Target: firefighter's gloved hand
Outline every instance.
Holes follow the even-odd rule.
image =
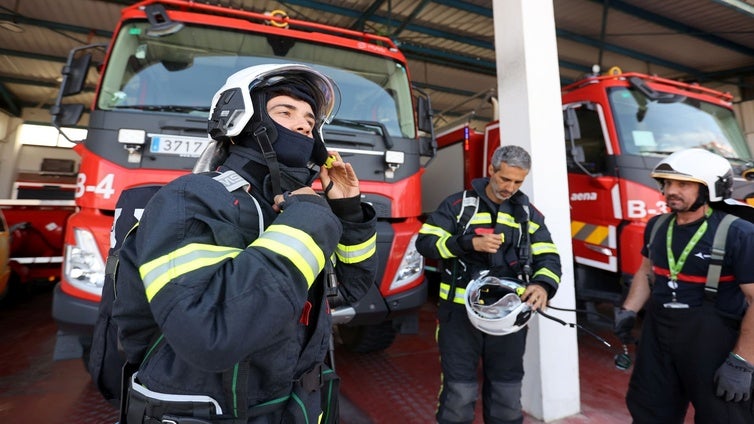
[[[636,322],[637,313],[634,311],[622,308],[615,312],[615,319],[613,332],[622,343],[626,345],[634,343],[636,342],[632,334],[632,330]]]
[[[754,366],[736,354],[730,353],[723,364],[719,367],[715,374],[714,379],[716,386],[716,395],[723,398],[727,401],[733,401],[735,402],[746,401],[750,398],[752,389],[752,375],[754,372]]]

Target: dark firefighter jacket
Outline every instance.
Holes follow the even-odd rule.
[[[283,211],[278,214],[252,189],[250,194],[241,188],[231,192],[210,173],[185,175],[166,185],[150,200],[135,231],[126,238],[120,255],[113,315],[120,329],[119,337],[129,361],[137,363],[147,354],[138,372],[138,381],[152,391],[174,394],[197,394],[210,396],[221,404],[224,414],[289,395],[295,380],[326,357],[331,329],[331,321],[321,273],[326,261],[334,257],[336,274],[348,301],[359,299],[374,281],[376,270],[376,216],[372,207],[361,202],[362,222],[349,222],[338,218],[321,196],[289,196]],[[248,388],[235,387],[233,393],[224,394],[223,378],[248,360]],[[147,353],[147,348],[154,344],[156,330],[165,340]],[[260,235],[260,218],[253,196],[261,207],[264,232]],[[247,399],[238,398],[245,390]]]
[[[464,287],[482,270],[490,270],[492,275],[516,278],[521,274],[521,264],[519,260],[519,246],[521,239],[521,222],[525,220],[526,213],[521,204],[528,204],[528,197],[520,191],[499,205],[491,201],[484,192],[489,179],[474,179],[472,186],[475,196],[479,198],[478,210],[468,221],[468,228],[459,231],[459,220],[464,212],[463,200],[464,192],[455,193],[444,200],[435,212],[430,215],[422,227],[416,243],[417,250],[426,258],[440,260],[442,269],[440,298],[464,304]],[[536,208],[529,206],[529,216],[530,252],[532,273],[531,282],[540,284],[547,290],[549,299],[554,296],[560,282],[561,268],[559,255],[544,222],[544,217]],[[492,254],[473,251],[472,240],[475,234],[489,231],[502,234],[503,244],[497,252]],[[455,286],[454,294],[448,291]]]

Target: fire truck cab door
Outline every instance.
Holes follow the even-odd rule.
[[[617,175],[614,170],[613,152],[609,142],[608,135],[604,133],[604,116],[599,104],[588,102],[564,105],[564,122],[571,217],[571,229],[575,262],[610,271],[617,271],[617,242],[616,229],[620,219],[620,195]]]

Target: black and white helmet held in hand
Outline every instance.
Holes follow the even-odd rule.
[[[301,88],[305,98],[313,101],[312,108],[315,114],[315,125],[312,132],[315,143],[311,160],[315,165],[322,165],[328,157],[322,134],[323,125],[329,122],[335,114],[339,105],[340,95],[337,86],[331,78],[308,66],[299,64],[266,64],[246,68],[231,75],[213,97],[208,124],[208,132],[215,146],[227,145],[227,141],[234,137],[249,135],[263,125],[270,133],[270,141],[274,144],[276,136],[271,118],[267,115],[265,90],[281,85]]]
[[[487,271],[483,271],[478,278],[474,279],[467,285],[464,297],[464,302],[469,319],[474,327],[488,334],[498,336],[514,333],[525,327],[528,323],[532,314],[531,308],[521,300],[520,295],[524,293],[525,287],[522,281],[511,278],[489,276]]]
[[[698,182],[707,188],[710,202],[716,202],[731,197],[733,182],[733,172],[729,161],[721,156],[706,150],[698,148],[690,148],[673,153],[661,161],[652,171],[651,176],[657,180],[662,189],[664,179]]]

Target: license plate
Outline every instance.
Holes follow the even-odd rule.
[[[185,136],[150,134],[151,138],[150,153],[172,155],[186,157],[199,157],[209,143],[209,138],[205,138]]]

